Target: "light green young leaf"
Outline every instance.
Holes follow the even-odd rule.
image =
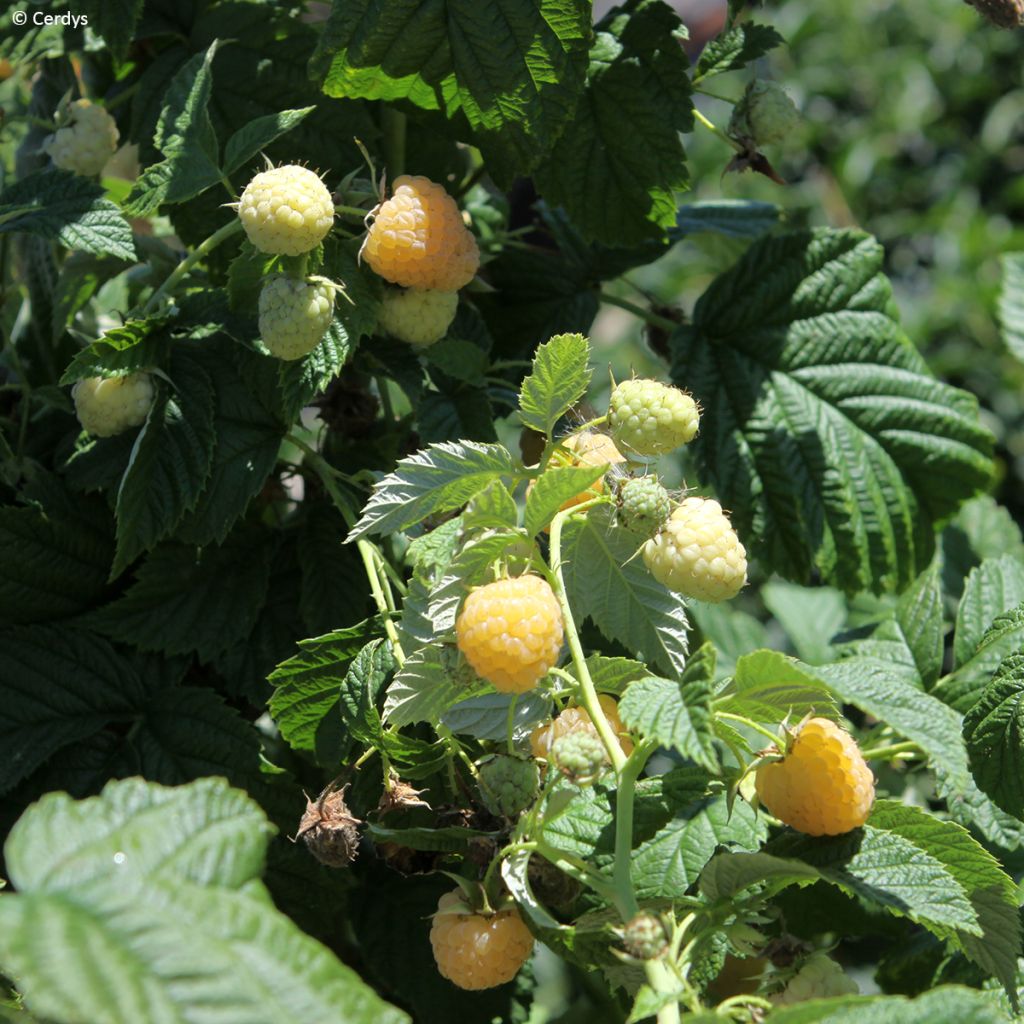
[[[213,778],[172,789],[132,779],[108,785],[101,796],[77,803],[65,794],[50,794],[27,811],[12,832],[4,853],[17,895],[0,894],[0,970],[16,977],[29,1010],[58,1024],[99,1019],[113,1024],[197,1020],[230,1006],[229,1020],[242,1024],[297,1024],[313,1020],[327,1024],[373,1019],[385,1024],[403,1024],[409,1018],[381,1001],[353,972],[277,910],[258,879],[271,829],[259,807],[244,794]],[[37,949],[56,944],[63,950],[60,958],[38,956]]]
[[[461,507],[492,482],[510,476],[514,470],[511,455],[502,445],[463,442],[436,444],[400,461],[396,470],[378,483],[358,522],[349,533],[349,541],[369,533],[386,534],[407,528],[421,521],[430,514],[448,511]]]
[[[999,317],[1005,343],[1009,351],[1020,361],[1024,362],[1024,253],[1004,253],[1001,258],[1002,268],[1002,288],[999,303]]]
[[[278,369],[279,385],[285,416],[291,420],[297,418],[304,407],[336,377],[355,352],[356,342],[340,317],[337,303],[343,300],[336,300],[335,316],[320,342],[310,353],[301,359],[287,362],[281,361]]]
[[[692,131],[693,119],[688,60],[679,40],[684,30],[674,10],[661,0],[642,0],[628,9],[615,7],[595,27],[585,88],[573,117],[549,155],[534,175],[547,203],[564,207],[583,234],[612,246],[628,246],[653,238],[663,238],[676,221],[676,192],[687,187],[689,179],[680,132]]]
[[[612,526],[610,508],[597,506],[584,516],[567,521],[563,535],[564,576],[571,604],[581,618],[589,616],[604,634],[643,656],[643,660],[667,673],[680,673],[685,666],[687,647],[687,622],[685,605],[681,597],[655,581],[636,554],[633,542]]]
[[[954,664],[957,669],[969,662],[976,652],[986,632],[998,617],[1010,612],[1024,601],[1024,564],[1009,554],[996,558],[987,558],[970,572],[957,612],[954,646]]]
[[[843,702],[851,704],[889,724],[899,733],[918,744],[936,766],[941,766],[955,785],[966,785],[968,773],[966,752],[961,734],[962,722],[958,713],[933,696],[924,693],[895,674],[891,666],[874,658],[855,657],[827,666],[820,666],[816,671],[829,687]]]
[[[556,513],[568,502],[584,492],[603,477],[608,467],[603,465],[593,466],[550,467],[539,477],[527,496],[525,515],[525,527],[528,534],[532,537],[548,526]]]
[[[1017,962],[1021,946],[1021,927],[1014,883],[1004,872],[998,861],[974,840],[964,828],[947,821],[943,821],[920,809],[889,800],[876,802],[869,819],[870,825],[905,838],[940,861],[963,888],[976,914],[981,933],[957,932],[957,939],[967,956],[1003,984],[1011,1000],[1016,1001]]]
[[[347,670],[340,688],[339,707],[345,731],[364,744],[383,745],[383,730],[380,713],[377,708],[377,700],[389,676],[396,664],[389,644],[379,638],[370,641],[356,656]]]
[[[767,823],[763,817],[759,818],[744,800],[735,801],[731,814],[724,794],[704,799],[669,822],[654,836],[640,845],[633,853],[631,871],[639,900],[657,897],[681,898],[696,880],[719,846],[755,851],[767,836]]]
[[[714,772],[720,769],[711,731],[710,686],[708,679],[696,679],[683,683],[657,677],[649,676],[629,685],[620,700],[618,710],[623,723],[646,739],[656,740],[661,746],[675,750],[682,756]]]
[[[1024,653],[1017,652],[1004,659],[995,675],[978,700],[964,716],[963,730],[974,778],[980,789],[994,800],[999,807],[1018,818],[1024,818],[1024,704]]]
[[[901,996],[871,997],[850,996],[810,1001],[773,1010],[771,1016],[772,1024],[1007,1024],[1007,1020],[989,995],[975,989],[952,985],[942,985],[911,1000]]]
[[[631,683],[650,675],[647,667],[641,663],[628,658],[603,656],[599,654],[592,654],[585,660],[595,687],[599,692],[619,694]],[[687,673],[694,662],[694,657],[687,662]]]
[[[505,485],[499,479],[489,484],[471,500],[462,516],[463,527],[467,532],[476,529],[514,529],[518,524],[518,510],[514,499]]]
[[[64,171],[54,169],[26,176],[0,193],[0,233],[17,232],[55,240],[68,249],[76,249],[100,255],[107,254],[123,260],[135,261],[136,255],[131,227],[114,203],[105,198],[103,188],[87,178]]]
[[[765,566],[799,583],[815,574],[845,591],[901,591],[930,564],[934,551],[934,524],[991,482],[992,437],[979,422],[975,397],[935,380],[892,314],[891,288],[881,272],[883,253],[877,242],[858,231],[817,230],[759,238],[734,267],[716,279],[695,306],[692,325],[681,326],[672,336],[674,382],[689,389],[704,407],[701,432],[693,448],[707,478],[731,513],[740,537]]]
[[[266,146],[298,125],[316,108],[312,106],[291,110],[287,110],[257,118],[238,130],[229,138],[225,147],[223,162],[223,169],[226,175],[232,174],[260,152]]]
[[[828,686],[811,671],[804,670],[792,659],[775,651],[760,650],[741,657],[737,663],[733,680],[715,696],[714,710],[740,714],[763,723],[781,722],[787,718],[795,722],[810,713],[829,718],[837,718],[838,712]]]
[[[520,417],[524,425],[550,438],[557,422],[584,394],[590,380],[589,360],[590,356],[589,342],[581,334],[560,334],[538,347],[533,362],[531,373],[523,380],[519,394]]]

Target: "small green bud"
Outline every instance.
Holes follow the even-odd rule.
[[[801,122],[801,116],[793,102],[781,86],[774,82],[759,79],[750,83],[740,101],[735,106],[727,133],[742,144],[752,144],[756,148],[785,142],[798,128]]]

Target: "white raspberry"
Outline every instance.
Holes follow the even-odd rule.
[[[51,158],[56,166],[83,176],[97,176],[118,147],[119,131],[113,118],[104,108],[93,105],[87,98],[70,103],[67,113],[68,123],[46,139],[41,147]]]
[[[859,994],[859,985],[843,971],[841,966],[824,953],[818,951],[809,957],[798,972],[791,979],[783,991],[769,998],[772,1003],[783,1006],[810,1000]]]
[[[318,176],[306,167],[287,165],[259,173],[253,177],[243,192],[239,204],[238,213],[249,241],[262,252],[295,256],[304,254],[315,248],[332,229],[334,209],[330,193]]]
[[[656,536],[645,543],[642,551],[645,564],[656,579],[670,589],[699,600],[710,602],[719,602],[735,597],[746,582],[746,553],[720,504],[712,499],[690,497],[682,501]]]
[[[443,339],[456,314],[458,303],[458,293],[423,289],[411,288],[405,290],[389,289],[381,304],[379,319],[379,327],[397,339],[414,346],[425,347]]]
[[[361,253],[362,257],[377,274],[389,281],[407,287],[455,292],[471,281],[479,267],[479,252],[475,238],[466,226],[456,203],[443,187],[422,176],[401,176],[396,179],[393,197],[381,204],[368,231]]]
[[[613,439],[619,448],[643,456],[653,456],[668,453],[693,440],[699,428],[699,411],[693,398],[677,388],[649,379],[634,379],[618,384],[611,394],[608,415],[608,421]]]
[[[275,275],[266,279],[261,290],[258,304],[260,337],[273,355],[285,360],[294,360],[304,357],[319,344],[331,323],[333,313],[334,287],[330,282],[319,280],[300,280],[281,275]]]
[[[93,377],[80,380],[72,387],[72,396],[77,417],[82,426],[88,433],[100,437],[109,437],[140,425],[145,421],[153,402],[154,388],[150,375],[142,371],[124,376],[108,378]]]

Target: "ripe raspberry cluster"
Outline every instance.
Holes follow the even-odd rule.
[[[279,274],[265,279],[258,302],[260,337],[273,355],[285,360],[295,360],[303,357],[319,344],[331,323],[333,313],[334,287],[330,282],[319,280],[298,280]]]
[[[513,979],[532,952],[533,938],[515,907],[489,915],[475,913],[466,905],[460,892],[456,890],[442,895],[432,922],[430,937],[434,957],[440,973],[459,987],[468,990],[482,990],[506,983]]]
[[[117,148],[119,132],[113,117],[104,109],[93,104],[88,99],[80,99],[69,104],[62,117],[58,112],[58,118],[67,122],[44,141],[41,147],[51,158],[56,166],[83,176],[98,175]]]
[[[476,588],[466,599],[456,623],[457,644],[466,659],[477,674],[503,692],[524,692],[535,687],[557,661],[563,641],[563,623],[561,609],[549,584],[539,576],[526,575],[502,580]]]
[[[84,430],[97,437],[110,437],[145,423],[155,395],[152,379],[148,373],[139,372],[124,376],[111,378],[93,377],[80,380],[71,389],[76,414]]]
[[[874,782],[872,774],[853,738],[837,724],[826,718],[811,718],[797,728],[782,760],[763,764],[756,771],[755,788],[759,799],[775,817],[799,831],[813,836],[842,834],[864,825],[874,801]]]
[[[644,562],[655,578],[670,589],[696,599],[714,603],[734,598],[746,583],[746,553],[720,504],[711,498],[687,497],[679,504],[654,538],[647,541],[642,550]]]

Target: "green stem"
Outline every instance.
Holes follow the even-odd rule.
[[[676,991],[678,987],[675,983],[668,965],[662,960],[647,960],[644,965],[648,983],[655,993],[664,993]],[[656,1019],[658,1024],[679,1024],[680,1020],[678,1000],[674,1000],[659,1010]]]
[[[406,141],[406,116],[391,106],[384,106],[382,110],[382,117],[383,145],[389,181],[392,182],[404,172]]]
[[[105,100],[104,105],[105,109],[109,112],[115,109],[125,102],[133,97],[140,88],[142,83],[141,78],[109,100]]]
[[[922,750],[918,744],[911,741],[907,741],[867,750],[862,750],[862,755],[865,760],[882,759],[887,759],[903,753],[921,754]]]
[[[385,417],[388,422],[393,421],[395,417],[389,389],[386,379],[378,375],[375,379]]]
[[[735,150],[739,151],[743,148],[698,110],[694,107],[694,115],[698,123],[710,131]]]
[[[196,247],[168,276],[163,283],[150,297],[140,313],[143,318],[156,309],[163,298],[187,275],[192,268],[223,242],[243,229],[240,219],[233,218]]]
[[[506,726],[507,742],[507,750],[510,755],[513,755],[515,751],[514,737],[515,727],[515,713],[519,694],[513,694],[509,704]]]
[[[568,600],[563,577],[560,546],[562,527],[568,517],[604,500],[602,497],[559,512],[553,519],[550,529],[550,567],[554,591],[562,612],[564,630],[578,679],[580,703],[584,706],[593,723],[617,774],[621,772],[627,760],[618,739],[600,705],[597,692],[589,672],[579,636]]]
[[[371,210],[340,204],[334,205],[334,210],[337,215],[347,216],[357,218],[362,222]]]
[[[645,742],[637,746],[621,767],[619,774],[615,811],[615,847],[613,877],[616,893],[616,904],[624,920],[630,920],[639,910],[630,874],[633,839],[634,801],[636,783],[650,755],[656,747],[655,743]]]
[[[599,297],[602,302],[617,306],[632,313],[641,319],[652,325],[670,331],[676,330],[679,326],[677,322],[653,312],[628,300],[601,290]]]
[[[774,733],[765,727],[744,716],[722,711],[714,711],[716,717],[735,721],[763,735],[773,743],[777,745],[779,741],[779,737]]]

